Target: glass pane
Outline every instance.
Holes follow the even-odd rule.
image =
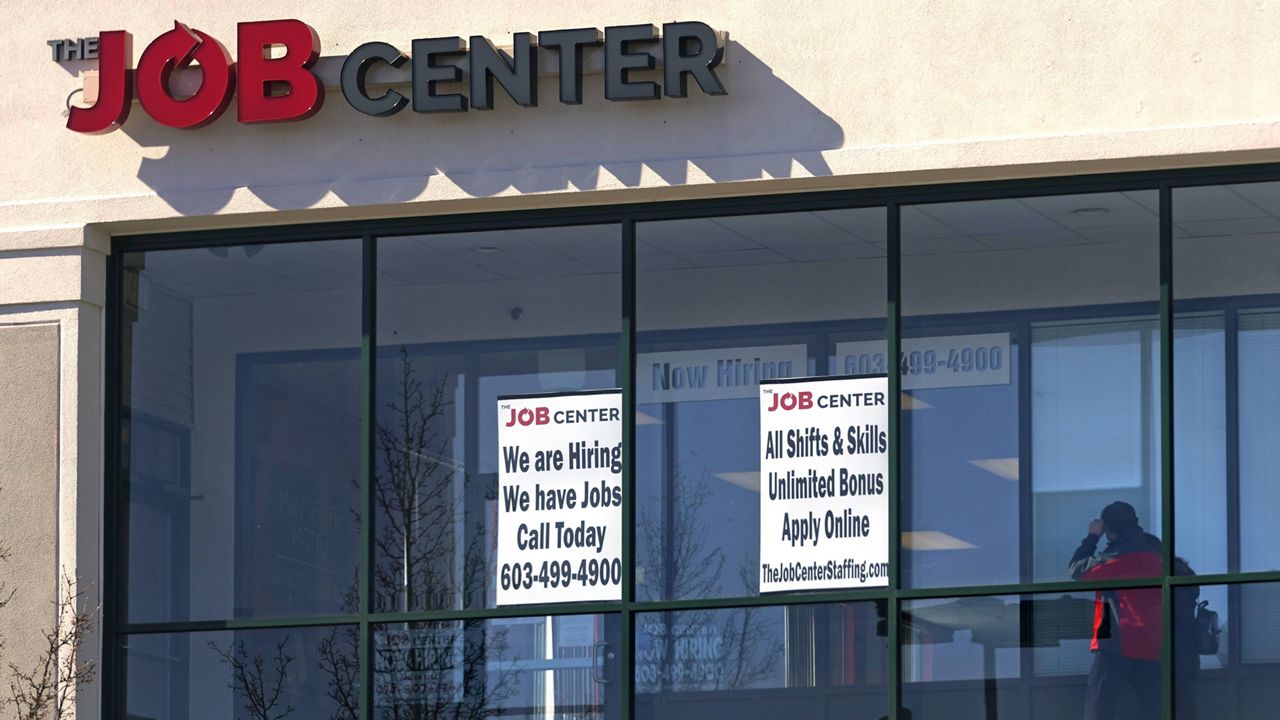
[[[376,609],[381,612],[492,607],[496,606],[499,499],[498,397],[518,394],[563,393],[615,388],[621,307],[621,228],[612,225],[380,238],[378,244],[377,448]]]
[[[1149,550],[1143,529],[1159,535],[1158,216],[1154,190],[932,204],[902,209],[902,381],[903,583],[916,588],[1068,579],[1072,551],[1086,535],[1091,521],[1117,500],[1129,505],[1138,522],[1112,528],[1116,550]],[[1146,576],[1160,568],[1125,564],[1118,576]]]
[[[135,623],[348,612],[359,562],[356,520],[360,472],[360,242],[355,240],[130,253],[126,255],[122,373],[124,486],[121,548],[127,577],[125,617]]]
[[[374,716],[380,718],[506,718],[536,720],[605,720],[620,717],[619,618],[614,615],[579,615],[460,621],[444,621],[374,625]]]
[[[1176,588],[1174,599],[1174,632],[1176,672],[1176,705],[1178,719],[1225,717],[1247,719],[1274,717],[1280,694],[1276,679],[1280,669],[1280,583],[1235,584]]]
[[[1159,718],[1161,714],[1161,591],[1159,587],[1090,593],[955,598],[908,601],[903,609],[903,702],[914,720],[932,719],[960,720],[1002,717],[1073,720],[1080,718]]]
[[[1280,569],[1280,533],[1271,517],[1280,497],[1274,478],[1280,466],[1280,452],[1273,441],[1280,426],[1280,387],[1274,370],[1280,357],[1280,238],[1280,182],[1175,189],[1173,193],[1175,326],[1176,332],[1175,391],[1177,551],[1197,573]]]
[[[847,603],[645,613],[636,617],[636,641],[635,680],[637,717],[669,720],[729,717],[746,719],[784,717],[853,720],[878,720],[886,715],[884,613],[877,614],[875,602]]]
[[[637,595],[642,599],[674,599],[753,595],[758,592],[760,533],[760,456],[759,383],[767,379],[884,372],[885,286],[885,209],[869,208],[641,223],[638,227],[637,336]]]
[[[233,718],[240,720],[299,718],[327,718],[333,720],[357,720],[359,681],[359,628],[348,626],[141,635],[125,636],[118,652],[123,682],[120,716],[135,720],[184,720],[188,718]]]

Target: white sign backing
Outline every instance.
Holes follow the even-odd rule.
[[[763,383],[760,389],[760,593],[879,586],[888,585],[888,376],[807,378]]]
[[[499,606],[544,603],[621,600],[622,468],[622,397],[620,389],[562,394],[498,398],[499,496],[497,555],[498,576],[496,601]]]

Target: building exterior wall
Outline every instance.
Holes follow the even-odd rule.
[[[0,415],[6,450],[0,478],[0,540],[19,551],[4,572],[19,587],[23,620],[0,618],[12,654],[31,653],[41,641],[25,618],[56,598],[56,568],[79,573],[90,589],[100,573],[105,265],[112,234],[728,196],[1273,161],[1280,161],[1280,2],[986,2],[671,2],[422,3],[280,2],[271,5],[181,2],[18,3],[9,8],[0,36],[0,119],[6,171],[0,178],[0,384],[8,395]],[[407,51],[412,37],[484,35],[503,46],[512,32],[695,19],[730,34],[721,75],[729,94],[631,104],[604,101],[600,74],[587,76],[582,106],[560,105],[552,78],[542,78],[540,107],[518,108],[500,93],[493,112],[372,118],[353,111],[333,88],[320,114],[300,123],[252,126],[235,123],[233,109],[208,128],[184,132],[159,126],[137,107],[121,131],[84,137],[65,129],[64,101],[93,61],[54,63],[43,41],[123,28],[133,33],[135,57],[176,18],[218,37],[233,50],[237,21],[298,17],[319,31],[325,56],[342,56],[364,41],[385,40]],[[96,717],[97,703],[85,701],[81,716]]]

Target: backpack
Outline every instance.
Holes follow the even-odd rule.
[[[1195,645],[1199,655],[1216,655],[1219,650],[1221,630],[1219,622],[1219,613],[1208,609],[1208,601],[1201,601],[1196,604],[1194,623],[1195,633]]]

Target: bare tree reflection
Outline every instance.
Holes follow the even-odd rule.
[[[285,651],[290,637],[286,635],[276,643],[273,655],[268,658],[259,653],[250,654],[243,640],[234,641],[225,648],[212,641],[207,643],[217,654],[221,662],[229,668],[232,677],[227,686],[240,697],[246,712],[252,720],[282,720],[292,714],[297,708],[284,700],[288,677],[288,668],[295,658]]]
[[[376,435],[380,463],[374,493],[376,517],[374,583],[376,610],[456,609],[485,603],[487,562],[484,551],[484,522],[468,512],[466,484],[456,482],[455,474],[466,470],[451,458],[454,438],[448,374],[440,374],[429,388],[420,378],[406,346],[400,347],[399,372],[392,401],[385,405],[385,420],[377,424]],[[374,694],[378,717],[388,720],[479,720],[501,714],[503,705],[514,691],[514,679],[502,662],[507,648],[506,632],[479,621],[460,621],[389,624],[375,630]],[[331,686],[344,684],[339,676]]]
[[[782,655],[782,641],[767,641],[777,623],[766,619],[766,611],[755,607],[730,609],[681,611],[656,614],[638,629],[653,641],[645,657],[637,656],[637,666],[651,671],[637,673],[637,691],[651,693],[747,688],[773,671]],[[725,564],[724,552],[709,540],[705,509],[710,494],[708,472],[692,482],[677,466],[668,480],[669,496],[661,499],[662,517],[647,509],[639,517],[644,549],[645,584],[658,587],[664,599],[708,598],[718,595]],[[748,595],[757,593],[758,582],[754,565],[744,564],[738,571]]]

